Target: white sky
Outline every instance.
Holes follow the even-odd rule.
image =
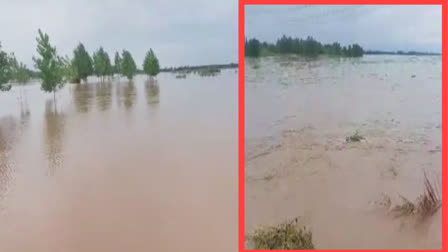
[[[274,42],[284,34],[291,36],[305,37],[309,35],[324,43],[337,41],[343,44],[358,43],[366,49],[391,50],[411,50],[441,52],[441,31],[442,13],[440,5],[428,5],[412,6],[388,5],[384,6],[378,5],[294,5],[272,6],[266,5],[251,5],[245,7],[245,36],[257,38],[264,41]]]
[[[171,1],[157,0],[97,0],[0,0],[0,40],[3,50],[9,52],[13,51],[19,60],[24,62],[28,67],[33,67],[32,55],[36,55],[36,39],[38,27],[49,34],[51,43],[55,46],[60,54],[72,56],[72,51],[79,42],[83,42],[90,54],[102,45],[112,58],[116,50],[129,49],[140,68],[145,54],[150,47],[156,52],[162,67],[172,66],[238,62],[238,2],[234,0],[229,1],[223,0],[218,1],[208,0]]]

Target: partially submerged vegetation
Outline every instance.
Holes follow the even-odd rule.
[[[164,72],[182,72],[186,74],[187,74],[200,71],[204,69],[212,68],[217,69],[227,69],[238,68],[238,64],[236,63],[231,63],[229,64],[217,64],[205,65],[189,66],[171,67],[163,68],[159,71]]]
[[[217,75],[221,73],[221,69],[226,68],[228,68],[228,65],[211,65],[207,66],[198,66],[184,67],[174,68],[169,70],[165,69],[162,69],[162,71],[171,71],[176,74],[176,78],[180,79],[182,78],[186,78],[188,74],[196,74],[202,77],[212,77]],[[222,68],[218,66],[226,66]]]
[[[279,54],[294,54],[307,56],[330,55],[344,57],[359,57],[363,56],[364,52],[363,48],[359,44],[354,44],[346,46],[342,46],[337,42],[330,44],[323,44],[314,39],[313,37],[309,36],[305,39],[298,38],[294,38],[283,35],[283,37],[277,40],[276,43],[262,42],[254,38],[245,40],[245,56],[251,57],[255,57]]]
[[[297,218],[292,221],[280,224],[281,225],[264,227],[257,230],[250,237],[255,249],[260,250],[266,249],[267,250],[283,250],[285,249],[290,250],[294,249],[303,250],[308,250],[315,249],[312,239],[312,233],[304,227],[299,225]]]
[[[137,66],[130,52],[126,50],[122,51],[121,55],[115,51],[114,65],[112,65],[111,59],[106,51],[101,47],[90,56],[82,43],[79,43],[73,52],[73,58],[59,55],[56,48],[50,42],[50,37],[39,29],[37,39],[37,56],[33,57],[33,61],[38,72],[31,71],[22,63],[18,63],[13,53],[8,54],[2,50],[0,45],[0,91],[7,91],[11,89],[11,83],[25,84],[30,78],[37,77],[41,79],[41,89],[46,92],[55,92],[67,83],[81,83],[81,81],[87,82],[87,78],[92,75],[96,75],[103,83],[106,77],[110,79],[116,74],[124,76],[131,81],[138,71]],[[156,76],[160,71],[159,60],[151,48],[146,55],[143,65],[143,72],[152,77]]]
[[[22,63],[17,61],[13,53],[7,53],[3,51],[0,44],[0,91],[9,91],[14,83],[24,85],[32,78],[40,78],[42,90],[55,93],[59,89],[63,87],[66,83],[76,83],[87,82],[88,77],[94,75],[100,79],[100,82],[104,82],[107,77],[110,80],[116,76],[125,76],[130,82],[137,73],[146,74],[152,78],[156,76],[161,72],[173,72],[177,74],[175,78],[184,79],[188,73],[195,73],[202,77],[209,76],[215,76],[220,73],[221,69],[238,68],[238,63],[175,67],[161,68],[159,61],[153,49],[149,50],[146,55],[141,69],[138,69],[131,53],[127,50],[123,50],[121,54],[117,51],[115,52],[113,64],[109,54],[101,47],[90,56],[83,44],[79,43],[73,51],[73,57],[59,55],[55,47],[51,45],[49,36],[39,29],[37,41],[38,42],[37,49],[38,56],[34,57],[35,67],[38,71],[31,70]]]
[[[184,73],[178,73],[177,75],[176,73],[176,78],[179,79],[185,79],[187,75]]]
[[[353,135],[346,137],[346,141],[347,143],[354,142],[360,142],[360,141],[365,139],[364,137],[360,135],[358,131],[356,131]]]
[[[14,54],[9,52],[9,54],[2,50],[1,42],[0,45],[0,91],[9,91],[12,87],[10,82],[14,82],[22,85],[29,81],[29,78],[36,77],[36,73],[28,69],[22,62],[18,62]]]
[[[412,216],[417,217],[417,221],[423,221],[432,216],[441,208],[441,195],[439,190],[439,186],[434,182],[429,180],[427,176],[426,172],[424,172],[424,190],[420,196],[413,202],[405,197],[401,195],[399,195],[401,203],[396,205],[392,207],[392,202],[389,196],[385,195],[382,197],[384,197],[381,201],[377,203],[387,208],[390,214],[395,218]]]
[[[206,68],[202,69],[197,72],[201,77],[214,76],[218,75],[221,71],[219,68],[215,68],[211,67],[210,68]]]

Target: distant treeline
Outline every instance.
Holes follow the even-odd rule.
[[[279,54],[294,54],[307,56],[330,55],[346,57],[359,57],[363,56],[364,52],[363,48],[357,44],[354,44],[346,46],[342,46],[337,42],[330,44],[323,44],[314,39],[313,37],[309,36],[305,39],[289,37],[284,35],[274,43],[262,42],[254,38],[245,40],[245,56],[251,57],[255,57]]]
[[[236,63],[230,63],[228,64],[215,64],[207,65],[189,66],[171,67],[163,68],[159,71],[164,72],[192,72],[201,70],[206,69],[223,69],[238,68],[238,64]]]
[[[406,51],[386,51],[372,50],[368,50],[364,52],[366,53],[364,54],[373,55],[405,55],[424,56],[439,56],[442,54],[438,53],[424,52],[410,51],[404,52]]]

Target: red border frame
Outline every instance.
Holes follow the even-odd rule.
[[[447,11],[448,3],[444,0],[349,0],[251,0],[239,0],[239,4],[238,8],[239,14],[239,104],[239,136],[238,140],[239,144],[239,221],[238,225],[239,229],[238,242],[239,252],[248,251],[244,249],[244,194],[244,146],[244,119],[244,99],[245,95],[244,84],[244,6],[258,4],[272,5],[277,4],[289,4],[293,5],[306,4],[335,4],[333,5],[345,4],[362,5],[360,4],[378,5],[383,4],[388,5],[392,4],[397,5],[424,5],[429,4],[442,6],[442,200],[442,250],[431,250],[434,251],[443,251],[447,250],[448,242],[448,236],[447,231],[448,225],[447,212],[448,208],[446,196],[448,195],[447,186],[447,177],[448,173],[447,168],[448,155],[447,150],[447,107],[447,70],[448,72],[447,51]],[[382,250],[385,251],[396,251],[394,250]],[[322,251],[332,251],[330,250],[319,250]],[[279,251],[287,251],[285,250],[276,250]],[[362,250],[353,250],[356,251],[364,251]]]

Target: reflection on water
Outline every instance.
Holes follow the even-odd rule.
[[[85,83],[87,84],[75,84],[74,86],[73,93],[73,97],[74,103],[78,112],[84,113],[88,112],[91,107],[92,103],[94,89],[97,83],[95,84],[89,83]]]
[[[0,198],[2,197],[6,190],[8,186],[10,177],[16,164],[15,158],[13,156],[13,152],[18,140],[29,124],[30,114],[27,104],[20,102],[20,120],[13,116],[5,116],[0,118]]]
[[[47,100],[45,107],[45,133],[44,131],[46,146],[46,153],[49,163],[49,173],[52,174],[62,165],[62,148],[63,142],[62,140],[64,132],[65,120],[65,116],[62,112],[58,112],[57,106],[54,105],[54,100]]]
[[[110,108],[112,97],[112,88],[113,86],[111,82],[105,82],[103,83],[98,83],[95,85],[96,89],[96,95],[98,107],[103,111],[107,110]]]
[[[116,88],[117,100],[119,106],[125,105],[123,106],[127,109],[131,109],[136,99],[136,92],[135,88],[134,83],[133,81],[128,81],[124,82],[119,82]]]
[[[0,251],[17,252],[23,251],[36,252],[61,251],[68,252],[175,251],[198,252],[212,251],[219,252],[237,251],[237,86],[237,75],[230,71],[225,71],[213,78],[192,77],[187,79],[175,79],[175,75],[163,73],[157,76],[157,81],[147,81],[146,76],[136,76],[133,82],[115,80],[111,82],[68,85],[56,93],[56,104],[52,94],[43,93],[38,82],[24,87],[26,94],[21,104],[18,99],[19,91],[15,86],[8,93],[0,92],[0,188],[7,188],[8,197],[0,198]]]
[[[8,186],[9,181],[12,167],[13,167],[12,161],[10,158],[11,154],[11,150],[13,149],[16,138],[18,123],[16,119],[11,116],[0,118],[0,199],[4,195],[5,191]]]
[[[30,112],[28,102],[25,96],[25,98],[20,100],[20,120],[22,124],[22,127],[26,127],[29,122],[30,116]]]
[[[155,105],[159,104],[159,91],[160,93],[159,86],[157,80],[153,79],[150,79],[145,82],[146,95],[147,103],[150,104]]]

